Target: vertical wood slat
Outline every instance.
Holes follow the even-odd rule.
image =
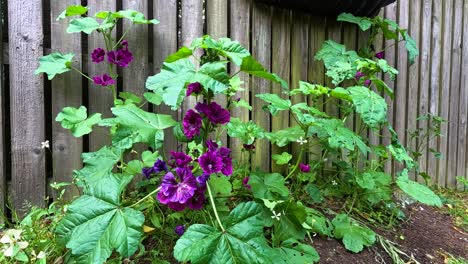
[[[14,208],[23,214],[23,205],[25,201],[40,206],[45,206],[44,199],[46,192],[45,153],[46,149],[41,149],[41,142],[45,141],[44,84],[45,75],[34,75],[34,71],[38,66],[38,60],[43,54],[43,18],[41,1],[26,1],[8,1],[9,46],[10,80],[10,101],[12,168],[12,195]]]
[[[264,66],[267,71],[271,71],[271,53],[266,51],[271,51],[271,23],[272,19],[271,8],[267,5],[254,3],[252,22],[252,49],[251,47],[252,54],[257,60],[260,63]],[[263,101],[255,97],[255,94],[271,92],[271,82],[257,77],[253,77],[252,85],[250,86],[250,90],[252,97],[252,107],[256,110],[252,112],[254,122],[268,132],[270,129],[270,115],[268,111],[261,110],[264,104]],[[255,153],[252,158],[252,170],[259,168],[264,171],[268,171],[270,168],[270,144],[265,139],[261,139],[256,145]]]
[[[431,51],[432,11],[432,0],[422,0],[422,4],[421,19],[422,19],[421,26],[420,56],[419,89],[419,96],[418,115],[421,116],[427,115],[429,111],[429,96],[431,64]],[[422,172],[428,172],[428,157],[434,157],[424,148],[420,160],[420,167]],[[429,128],[426,120],[420,120],[417,126],[425,131]],[[419,144],[428,147],[428,141],[427,139],[417,144]]]
[[[73,170],[79,169],[82,165],[81,159],[81,155],[83,148],[83,142],[81,138],[77,138],[72,135],[69,130],[62,128],[59,122],[54,121],[59,112],[65,107],[69,106],[78,108],[82,103],[82,78],[77,72],[71,72],[54,77],[52,81],[52,140],[51,145],[52,149],[53,175],[54,181],[59,182],[73,182]],[[74,66],[78,69],[82,69],[81,56],[81,34],[70,34],[66,33],[67,23],[63,20],[57,21],[56,19],[67,6],[80,4],[81,0],[51,0],[51,50],[66,53],[71,52],[75,54],[74,61]],[[76,188],[68,188],[65,197],[69,199],[78,193]],[[55,198],[56,191],[52,194]]]
[[[153,17],[161,22],[157,25],[153,26],[153,62],[154,66],[152,70],[152,74],[156,74],[160,72],[164,61],[167,56],[177,51],[178,45],[178,33],[177,23],[178,11],[177,0],[155,0],[153,3]],[[173,150],[177,150],[177,142],[170,130],[165,135],[165,141],[164,146],[166,152]],[[173,111],[168,107],[162,104],[162,105],[155,107],[154,111],[161,114],[170,114],[176,121],[179,115],[177,111]]]
[[[237,41],[243,46],[250,51],[250,26],[251,0],[230,0],[230,38]],[[238,93],[238,97],[248,102],[250,101],[249,91],[250,85],[250,76],[241,72],[239,75],[240,79],[244,82],[242,86],[246,89]],[[235,138],[230,138],[230,147],[232,150],[232,157],[237,160],[241,159],[242,142]],[[238,117],[241,121],[246,122],[250,119],[250,114],[248,110],[244,108],[234,108],[231,113],[233,117]],[[233,67],[230,73],[236,73],[239,69],[239,67]]]
[[[354,24],[344,23],[343,26],[343,43],[346,47],[347,50],[356,50],[357,48],[357,36],[359,32],[356,30],[358,29]],[[352,113],[347,119],[345,125],[352,130],[354,126],[353,117]],[[347,81],[343,83],[346,86],[352,86],[354,82],[355,81]],[[344,118],[344,113],[340,113],[340,118]],[[340,102],[343,103],[345,102]]]
[[[460,162],[457,157],[458,137],[459,100],[460,92],[461,62],[462,41],[463,13],[463,9],[459,7],[463,6],[463,0],[455,0],[453,3],[454,7],[453,8],[454,12],[453,17],[453,24],[451,32],[452,36],[452,43],[451,47],[452,57],[451,68],[450,95],[447,138],[448,144],[446,160],[447,164],[447,179],[446,186],[456,186],[457,166]]]
[[[439,88],[441,76],[442,41],[442,28],[443,24],[442,7],[442,0],[433,0],[432,13],[431,47],[431,54],[430,52],[431,63],[429,97],[429,111],[431,115],[439,116]],[[432,156],[428,155],[427,172],[431,176],[435,183],[443,185],[443,180],[438,178],[438,161]],[[428,144],[428,148],[438,150],[438,139],[431,139]]]
[[[468,179],[468,143],[467,139],[468,135],[468,126],[467,122],[468,118],[468,31],[468,1],[465,0],[463,6],[463,29],[462,48],[463,46],[462,55],[462,61],[461,80],[459,102],[458,138],[458,152],[457,156],[459,164],[457,167],[456,175]],[[458,188],[463,189],[463,184],[458,183],[457,186]]]
[[[291,68],[290,60],[291,61],[290,51],[291,39],[291,13],[289,10],[275,9],[273,13],[274,20],[272,22],[272,50],[275,52],[275,56],[272,56],[272,72],[277,74],[289,83]],[[272,131],[277,131],[289,127],[289,113],[285,111],[282,111],[275,116],[272,116]],[[277,165],[276,163],[272,161],[271,166],[273,171],[276,171],[280,173],[285,173],[286,166]],[[278,84],[274,83],[272,87],[272,93],[277,94],[283,97],[288,97],[281,93],[282,87]],[[275,145],[272,145],[271,152],[272,155],[281,153],[288,150],[287,147],[280,148]],[[291,89],[295,87],[293,82]]]
[[[453,29],[453,1],[443,1],[443,18],[442,41],[442,45],[441,78],[439,86],[440,103],[439,114],[443,119],[448,120],[449,114],[449,105],[450,85],[451,81],[450,77],[451,73],[451,69],[449,66],[452,62],[452,36],[451,36]],[[448,123],[443,123],[441,130],[442,136],[439,141],[439,151],[442,153],[443,157],[438,160],[438,174],[439,184],[443,186],[447,186],[447,175],[448,139],[447,140],[448,132]]]
[[[99,86],[90,81],[89,80],[88,97],[88,101],[89,105],[88,110],[88,115],[96,113],[101,113],[103,118],[109,118],[112,114],[110,109],[113,105],[113,98],[111,90],[106,87]],[[110,141],[109,129],[105,127],[95,127],[89,137],[89,151],[96,151],[105,145],[109,145],[111,140]],[[89,14],[92,15],[100,11],[116,11],[116,1],[110,1],[88,0]],[[102,34],[94,32],[88,36],[88,58],[95,48],[105,48],[104,40]],[[102,62],[97,64],[88,59],[88,75],[92,78],[93,76],[100,75],[105,73],[109,74],[109,70],[106,62]],[[114,28],[113,36],[115,37],[115,30]],[[114,65],[114,71],[117,66]]]
[[[2,53],[0,53],[0,225],[3,224],[4,219],[3,218],[6,209],[5,204],[6,199],[7,195],[6,176],[5,163],[5,149],[4,130],[5,126],[4,117],[4,107],[5,93],[4,80],[3,63],[4,65],[3,57],[3,45],[4,9],[3,3],[0,3],[0,50]]]

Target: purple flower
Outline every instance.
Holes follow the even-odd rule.
[[[185,135],[188,139],[192,139],[194,136],[198,136],[200,134],[200,130],[202,125],[202,117],[198,113],[191,109],[187,111],[185,116],[183,120],[183,131]]]
[[[179,211],[184,209],[186,204],[194,195],[197,188],[196,180],[192,173],[190,169],[186,168],[176,168],[175,171],[178,177],[177,180],[172,172],[168,172],[163,178],[161,185],[161,189],[158,194],[157,197],[160,203],[168,205],[171,209]]]
[[[210,174],[203,173],[203,174],[197,177],[196,178],[197,183],[201,185],[199,186],[206,186],[206,182],[209,180]]]
[[[196,82],[188,84],[186,94],[187,97],[191,95],[192,93],[197,94],[199,94],[202,90],[202,86],[199,82]]]
[[[112,51],[108,52],[107,57],[108,55],[108,61],[120,67],[128,67],[129,63],[133,60],[133,56],[131,52],[127,49],[120,49],[116,51]]]
[[[152,168],[154,169],[152,170],[156,173],[164,171],[166,171],[167,173],[168,169],[166,163],[162,160],[161,159],[157,159]]]
[[[301,163],[299,165],[300,171],[306,173],[310,172],[310,165]]]
[[[148,179],[152,178],[151,177],[152,172],[153,174],[153,167],[150,168],[146,167],[142,169],[142,174]]]
[[[375,57],[378,59],[384,59],[385,57],[385,51],[381,51],[377,53],[376,52]]]
[[[169,165],[172,167],[178,167],[180,168],[187,167],[187,166],[192,160],[192,158],[184,153],[182,152],[177,152],[171,151],[170,154],[171,156],[169,160],[171,160],[170,161]]]
[[[232,164],[232,158],[230,158],[231,151],[230,149],[225,147],[221,147],[218,151],[218,155],[222,158],[223,167],[222,167],[221,171],[224,175],[228,176],[232,175],[233,171]]]
[[[201,168],[202,168],[203,172],[207,174],[220,173],[223,168],[223,159],[214,151],[209,151],[200,156],[198,160]]]
[[[233,173],[232,162],[232,158],[230,157],[231,151],[229,148],[224,147],[218,148],[218,144],[214,141],[210,140],[207,140],[206,145],[207,143],[208,151],[201,157],[199,158],[199,162],[202,169],[205,164],[202,167],[202,163],[206,163],[208,159],[209,156],[210,159],[208,160],[213,161],[215,158],[212,156],[216,156],[221,159],[221,169],[220,171],[212,172],[207,172],[210,170],[204,170],[205,173],[209,173],[209,174],[213,173],[222,172],[224,175],[229,176]],[[203,157],[202,161],[201,163],[200,160]]]
[[[372,84],[371,80],[365,80],[364,83],[365,86],[370,86],[371,82]]]
[[[177,225],[179,226],[176,226],[174,230],[175,232],[178,236],[182,236],[184,234],[185,230],[185,226],[181,225]]]
[[[93,50],[92,55],[91,53],[92,62],[97,63],[99,63],[103,61],[105,57],[105,50],[101,48],[97,48]]]
[[[358,81],[363,77],[366,75],[362,72],[360,71],[358,71],[355,75],[355,79]]]
[[[126,40],[122,40],[120,44],[124,49],[128,50],[128,41]]]
[[[198,103],[195,107],[196,110],[200,113],[205,116],[214,124],[225,124],[229,122],[230,120],[230,115],[229,111],[223,108],[218,104],[215,102],[211,102],[209,105],[205,103]]]
[[[194,195],[188,202],[188,207],[193,210],[198,210],[202,209],[203,205],[205,201],[205,197],[204,193],[206,189],[207,188],[201,188],[197,189]]]
[[[97,76],[93,77],[93,80],[96,85],[106,86],[113,85],[115,84],[115,80],[110,77],[109,75],[105,74],[101,75],[103,76]]]
[[[245,177],[242,182],[243,186],[248,189],[251,189],[251,185],[248,184],[248,183],[250,179],[250,177]]]
[[[211,140],[207,140],[206,144],[208,148],[209,151],[216,151],[218,149],[218,145],[215,141]]]

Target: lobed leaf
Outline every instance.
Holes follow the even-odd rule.
[[[44,56],[39,59],[39,67],[36,69],[35,74],[45,73],[48,75],[48,79],[51,80],[57,75],[67,72],[71,69],[72,61],[75,55],[73,53],[63,54],[55,52],[48,55]]]
[[[66,107],[57,115],[55,121],[61,122],[62,127],[71,130],[73,136],[78,137],[88,134],[92,131],[92,127],[97,124],[101,121],[101,114],[98,113],[94,114],[88,118],[87,115],[87,111],[86,107],[82,106],[80,108]]]
[[[359,225],[354,221],[349,218],[346,214],[339,214],[331,221],[335,228],[334,231],[334,236],[339,239],[342,239],[346,249],[351,251],[355,253],[358,253],[364,249],[364,246],[370,246],[376,242],[375,233],[371,230],[365,227]]]

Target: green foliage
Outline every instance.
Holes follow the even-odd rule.
[[[250,177],[249,184],[251,185],[253,194],[255,198],[259,199],[278,200],[285,200],[289,195],[289,189],[285,186],[285,182],[284,178],[281,174],[275,173],[270,174],[266,173],[254,172]]]
[[[107,25],[100,25],[98,21],[96,19],[89,17],[85,17],[81,18],[76,18],[71,20],[68,28],[67,29],[67,33],[77,33],[82,32],[87,34],[91,34],[94,31],[98,29],[104,29],[109,26]]]
[[[346,249],[351,251],[357,253],[363,250],[365,246],[370,246],[376,241],[375,233],[371,230],[365,227],[359,225],[354,221],[350,219],[347,215],[343,214],[339,214],[333,219],[332,223],[334,226],[334,236],[339,239],[342,239]]]
[[[292,105],[290,100],[283,99],[277,95],[275,94],[257,94],[256,97],[261,99],[269,104],[267,107],[270,112],[273,116],[277,114],[280,111],[288,110],[291,106]]]
[[[265,133],[263,129],[255,124],[252,120],[244,124],[239,118],[231,118],[230,123],[227,124],[227,131],[229,136],[233,137],[238,138],[245,144],[250,145],[254,143],[256,139],[260,139],[264,137]]]
[[[304,263],[314,263],[319,262],[320,258],[317,252],[314,248],[309,245],[301,243],[293,239],[287,239],[289,240],[283,241],[279,249],[280,250],[284,260],[289,264]]]
[[[71,67],[74,55],[73,53],[63,54],[55,52],[48,55],[44,56],[39,59],[39,66],[37,70],[36,68],[35,74],[45,73],[48,75],[48,79],[51,80],[58,74],[61,74],[69,71]]]
[[[67,17],[74,16],[78,16],[86,14],[88,12],[88,8],[84,6],[79,5],[75,5],[73,6],[69,6],[58,16],[56,20],[58,21]]]
[[[241,71],[251,75],[269,80],[278,83],[285,89],[288,87],[287,83],[277,75],[273,73],[269,73],[266,69],[251,56],[250,56],[243,59],[240,69]]]
[[[408,171],[404,170],[397,179],[396,182],[400,189],[413,198],[418,201],[425,204],[439,207],[442,206],[441,199],[431,190],[427,187],[409,179],[408,176]]]
[[[288,164],[291,159],[292,159],[292,155],[286,152],[281,153],[283,154],[276,154],[272,155],[272,159],[279,165],[283,165]]]
[[[267,133],[266,136],[271,142],[271,143],[275,144],[279,147],[283,147],[292,142],[296,142],[302,138],[305,138],[305,134],[303,130],[298,126],[294,126],[294,127],[287,128],[283,130],[280,130],[275,132]]]
[[[87,115],[87,111],[86,107],[82,106],[80,108],[66,107],[56,117],[55,121],[61,122],[62,127],[71,130],[72,134],[76,137],[80,137],[84,135],[88,134],[92,131],[92,127],[97,124],[101,121],[101,114],[98,113],[94,114],[88,118]]]

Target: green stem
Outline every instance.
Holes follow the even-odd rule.
[[[153,191],[135,203],[128,207],[131,208],[139,204],[156,193],[162,188],[160,187],[157,188]]]
[[[209,186],[208,182],[206,183],[208,192],[210,199],[211,204],[213,208],[213,211],[215,215],[217,221],[223,233],[224,231],[225,233],[225,229],[223,225],[222,224],[217,211],[213,196],[211,190],[210,186]]]
[[[129,28],[124,32],[122,36],[112,48],[113,49],[115,49],[121,42],[125,37],[130,30],[133,26],[133,24],[131,24]]]
[[[93,79],[88,76],[82,72],[78,69],[72,66],[71,65],[71,69],[72,69],[76,71],[84,77],[93,82]]]
[[[287,176],[285,179],[286,180],[290,178],[292,176],[299,166],[299,165],[302,160],[302,156],[304,151],[304,147],[302,147],[300,152],[299,155],[299,156],[295,165],[293,169]]]

